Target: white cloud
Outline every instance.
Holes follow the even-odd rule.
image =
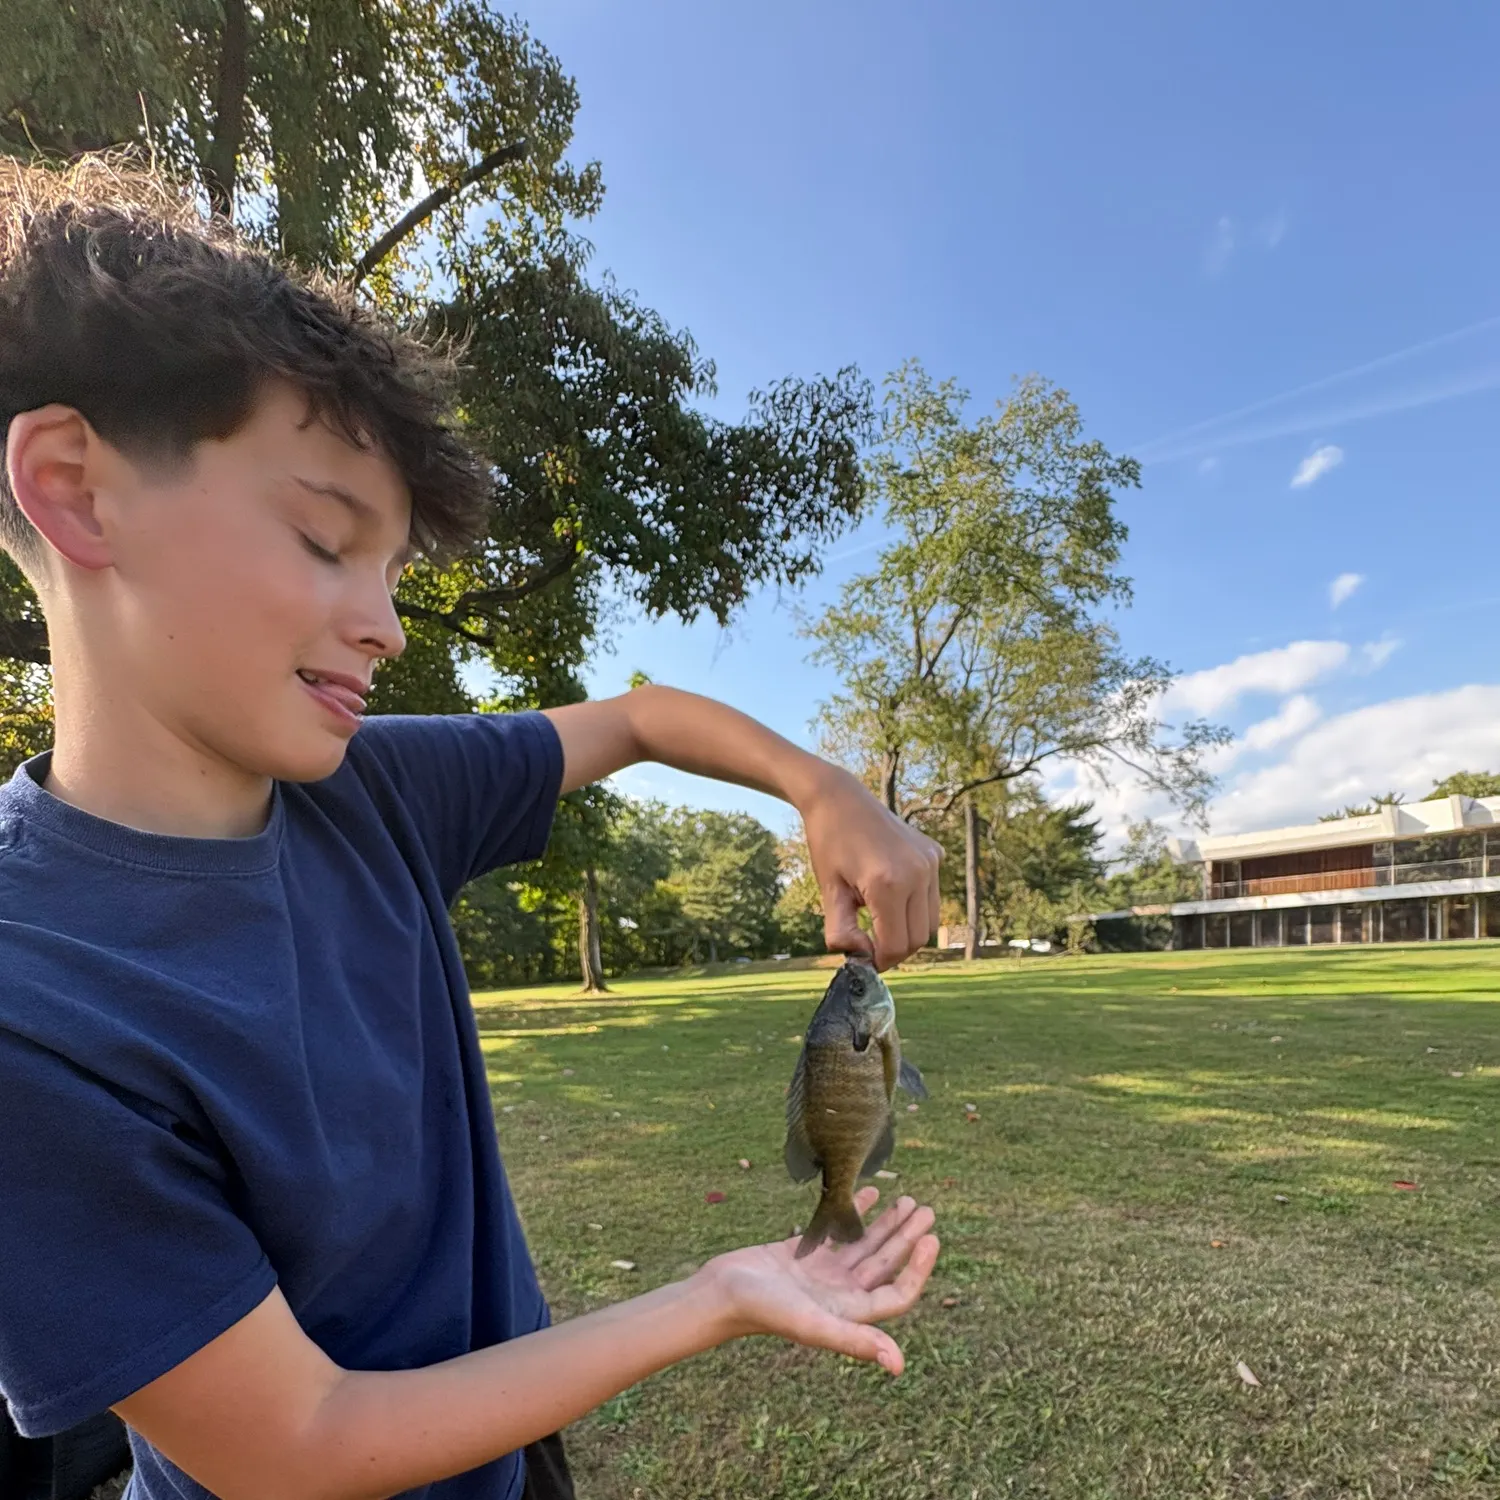
[[[1202,459],[1198,465],[1198,473],[1205,476],[1214,472],[1219,466],[1219,460],[1217,456],[1211,455]]]
[[[1275,717],[1251,728],[1210,767],[1222,777],[1223,789],[1209,809],[1212,833],[1227,834],[1316,822],[1319,815],[1390,789],[1402,790],[1413,801],[1428,793],[1434,783],[1460,769],[1500,769],[1500,684],[1481,684],[1376,703],[1321,721],[1311,700],[1291,699]],[[1171,832],[1194,833],[1164,797],[1135,780],[1106,787],[1083,766],[1058,766],[1048,780],[1048,795],[1090,799],[1109,846],[1118,847],[1129,824],[1151,816]],[[1279,760],[1235,770],[1236,761],[1246,750],[1283,747]]]
[[[1403,643],[1399,638],[1387,634],[1378,641],[1364,643],[1361,647],[1362,668],[1366,672],[1373,672],[1383,666]]]
[[[1282,209],[1262,222],[1258,230],[1259,238],[1267,250],[1275,250],[1285,237],[1288,227],[1287,213]]]
[[[1329,586],[1330,608],[1336,609],[1353,595],[1365,580],[1364,575],[1352,572],[1344,572],[1337,576]]]
[[[1339,466],[1343,462],[1344,454],[1342,449],[1336,445],[1330,444],[1319,448],[1302,460],[1291,481],[1291,487],[1296,488],[1311,485],[1324,474]]]
[[[1212,716],[1223,711],[1251,692],[1286,697],[1342,666],[1350,654],[1348,645],[1338,641],[1298,641],[1277,649],[1244,655],[1232,662],[1181,676],[1170,688],[1164,700],[1165,709]]]
[[[1426,794],[1434,782],[1461,768],[1488,769],[1500,762],[1500,685],[1469,685],[1452,690],[1377,703],[1327,720],[1296,740],[1280,763],[1248,772],[1235,780],[1213,807],[1212,825],[1218,834],[1313,821],[1322,813],[1395,787],[1414,799]]]
[[[1235,248],[1236,236],[1233,221],[1227,216],[1221,216],[1217,221],[1205,255],[1204,266],[1206,274],[1212,277],[1220,275],[1226,268]]]
[[[1244,734],[1240,743],[1249,751],[1262,752],[1304,733],[1322,716],[1316,700],[1305,694],[1298,694],[1286,700],[1276,715],[1252,725]]]

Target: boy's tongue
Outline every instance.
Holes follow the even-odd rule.
[[[366,708],[364,699],[356,692],[345,686],[314,675],[299,673],[303,680],[317,692],[331,699],[350,713],[356,716],[363,716]]]

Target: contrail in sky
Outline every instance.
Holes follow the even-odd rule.
[[[1500,384],[1500,368],[1417,392],[1376,398],[1331,414],[1290,418],[1241,434],[1183,442],[1291,400],[1370,374],[1500,325],[1500,315],[1494,315],[1461,328],[1177,430],[1132,449],[1145,463],[1192,456],[1209,449],[1246,443],[1429,404]]]

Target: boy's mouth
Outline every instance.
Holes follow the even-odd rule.
[[[367,689],[363,683],[344,674],[315,672],[309,669],[297,669],[297,676],[323,704],[342,719],[360,722],[366,710],[365,695]]]

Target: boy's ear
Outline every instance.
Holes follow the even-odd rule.
[[[84,416],[73,407],[55,404],[15,415],[10,424],[5,455],[11,490],[21,511],[49,546],[73,565],[93,571],[110,566],[108,539],[96,508],[90,460],[99,440]]]

